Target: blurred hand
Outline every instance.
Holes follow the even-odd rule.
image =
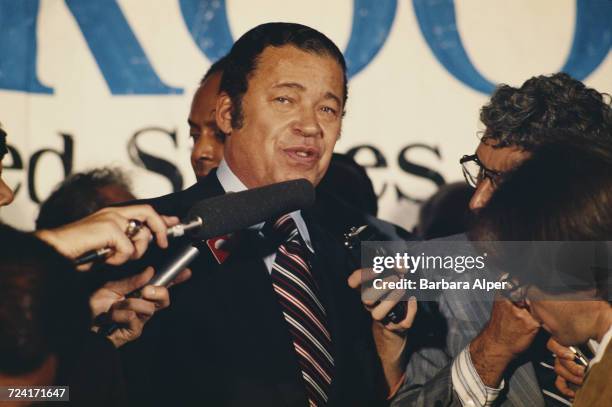
[[[113,323],[119,324],[119,328],[108,337],[117,348],[140,337],[143,327],[156,311],[166,308],[171,304],[167,287],[145,285],[154,275],[153,267],[149,267],[140,273],[124,279],[109,282],[95,292],[90,298],[90,307],[94,323],[93,330],[97,332],[102,324]],[[185,268],[176,278],[171,285],[180,283],[190,278],[191,270]],[[125,298],[128,293],[142,288],[140,298]]]
[[[131,259],[140,258],[145,252],[154,234],[158,245],[162,248],[166,248],[168,244],[166,233],[168,227],[178,224],[179,218],[173,217],[159,216],[150,205],[131,205],[133,206],[105,208],[76,222],[54,229],[37,231],[36,235],[51,245],[62,254],[67,257],[73,259],[88,251],[106,247],[110,247],[114,251],[106,258],[105,262],[112,265],[120,265]],[[139,220],[145,224],[135,236],[130,239],[126,234],[126,230],[131,219]],[[87,267],[79,267],[80,271],[88,269],[91,265],[84,265]]]
[[[405,318],[398,323],[389,322],[385,326],[381,322],[397,303],[402,300],[405,294],[404,290],[389,290],[375,289],[370,286],[369,282],[376,278],[381,278],[385,281],[399,281],[399,275],[393,274],[383,277],[379,274],[374,273],[371,269],[358,269],[349,276],[348,283],[351,288],[359,290],[364,282],[369,284],[362,292],[362,301],[365,307],[371,315],[373,320],[372,329],[373,336],[379,357],[381,361],[387,384],[390,389],[395,387],[402,376],[404,372],[403,356],[407,341],[406,331],[412,326],[417,310],[417,302],[415,296],[409,299]]]
[[[556,356],[554,365],[555,371],[558,375],[556,380],[555,385],[560,392],[566,396],[571,398],[575,398],[575,392],[568,383],[572,383],[578,386],[582,385],[584,380],[585,368],[574,361],[574,353],[568,348],[561,345],[552,338],[551,337],[547,343],[547,348]]]

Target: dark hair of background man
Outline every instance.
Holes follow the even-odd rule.
[[[101,168],[85,172],[73,174],[56,187],[49,197],[42,203],[36,223],[36,229],[46,229],[58,227],[72,222],[82,218],[102,208],[118,203],[136,199],[131,191],[130,183],[126,175],[117,168]]]
[[[556,133],[545,133],[545,129],[566,129],[572,131],[575,138],[585,141],[612,140],[612,111],[610,95],[600,93],[562,72],[553,75],[532,77],[519,88],[503,85],[499,86],[493,94],[490,102],[481,109],[480,119],[487,129],[482,137],[482,141],[492,140],[496,148],[511,146],[517,146],[529,151],[542,144],[555,140]]]
[[[242,125],[243,118],[242,105],[242,98],[248,88],[248,80],[257,67],[258,59],[267,46],[278,47],[290,45],[306,52],[328,56],[337,61],[343,71],[344,83],[343,106],[345,105],[348,94],[346,71],[346,64],[342,53],[332,41],[323,34],[318,31],[303,25],[292,23],[266,23],[251,30],[237,40],[228,55],[229,61],[226,65],[220,87],[220,92],[226,92],[232,100],[232,127],[239,129]]]
[[[201,86],[209,77],[218,72],[223,73],[226,69],[229,60],[228,55],[225,55],[218,60],[212,64],[203,77],[200,82]]]

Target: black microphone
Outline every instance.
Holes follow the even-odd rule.
[[[191,235],[195,243],[190,243],[181,250],[177,256],[160,268],[148,284],[166,286],[186,267],[199,255],[198,242],[235,232],[294,211],[306,208],[313,205],[315,198],[315,191],[311,183],[305,179],[299,179],[269,185],[244,191],[226,194],[200,201],[193,206],[187,215],[187,219],[193,219],[198,218],[202,220],[200,227],[192,230]],[[116,323],[100,330],[103,335],[108,336],[117,328]],[[126,297],[133,298],[141,297],[140,290],[131,293]]]

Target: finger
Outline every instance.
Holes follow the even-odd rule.
[[[390,322],[384,326],[387,329],[397,333],[401,333],[412,327],[417,310],[417,302],[416,298],[412,296],[408,301],[406,315],[402,322],[397,323]]]
[[[351,288],[356,289],[360,287],[362,280],[362,273],[366,270],[364,269],[356,269],[348,278],[348,283]]]
[[[566,380],[560,376],[557,376],[555,383],[556,388],[564,395],[568,397],[573,398],[575,397],[575,392],[570,388],[569,387]]]
[[[156,309],[162,309],[167,307],[170,305],[170,301],[168,289],[166,287],[154,286],[150,285],[143,288],[142,293],[142,298],[145,300],[151,301],[155,306]]]
[[[407,308],[406,317],[398,324],[403,328],[407,329],[411,327],[414,321],[418,308],[416,297],[412,296],[408,300]]]
[[[120,265],[124,263],[129,260],[132,256],[135,250],[135,248],[131,241],[125,234],[123,231],[113,233],[113,239],[110,245],[113,250],[112,254],[106,258],[105,263],[112,265]]]
[[[570,360],[574,361],[574,353],[568,348],[560,344],[551,337],[547,343],[547,348],[554,354],[559,358]]]
[[[133,310],[118,309],[114,309],[109,312],[109,319],[115,323],[130,330],[137,330],[138,325],[139,323],[137,314]]]
[[[354,271],[349,278],[349,285],[353,288],[357,288],[365,283],[381,277],[381,273],[376,273],[370,268],[362,268]]]
[[[143,256],[147,249],[149,244],[152,239],[152,235],[150,230],[146,227],[144,227],[131,239],[135,248],[135,250],[131,258],[132,259],[137,259]]]
[[[559,363],[558,364],[556,359],[554,369],[556,374],[562,377],[567,381],[568,381],[577,385],[582,385],[583,379],[581,376],[575,375],[569,370]]]
[[[168,286],[168,288],[178,284],[180,284],[187,280],[191,278],[192,274],[192,273],[191,269],[187,268],[186,268],[178,274],[178,275]]]
[[[129,298],[129,299],[113,304],[112,310],[126,310],[135,312],[139,318],[147,319],[151,317],[156,311],[156,307],[155,303],[141,298]]]
[[[585,373],[585,368],[581,365],[577,364],[576,362],[572,360],[572,361],[566,359],[562,359],[558,358],[557,360],[559,364],[573,375],[579,377],[583,377]]]
[[[151,231],[156,237],[158,245],[163,248],[167,248],[168,244],[167,235],[167,227],[163,218],[158,214],[155,211],[150,205],[133,205],[119,208],[121,215],[129,219],[136,219],[145,223]]]
[[[377,321],[384,319],[387,314],[393,309],[398,302],[402,299],[404,292],[403,290],[391,290],[388,294],[380,303],[380,304],[373,308],[371,312],[373,319]]]
[[[180,221],[178,217],[174,216],[169,216],[161,215],[161,217],[166,225],[166,226],[171,227],[169,226],[174,226],[180,223]]]
[[[144,286],[153,276],[154,272],[152,267],[147,267],[144,271],[138,274],[122,279],[106,283],[105,287],[117,293],[122,296],[124,296]]]
[[[397,294],[401,298],[405,291],[403,290],[387,288],[375,288],[374,284],[370,284],[368,283],[365,288],[362,289],[362,302],[367,306],[371,306],[375,305],[384,298],[384,300],[396,298]],[[382,281],[387,283],[400,281],[397,275],[386,276]],[[393,297],[389,298],[389,296],[392,292],[396,292]]]

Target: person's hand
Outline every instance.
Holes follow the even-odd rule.
[[[366,309],[370,312],[373,321],[372,328],[373,337],[389,389],[394,389],[404,372],[403,356],[407,341],[405,333],[412,325],[417,311],[417,303],[416,298],[412,297],[408,300],[406,317],[398,323],[389,322],[385,326],[381,322],[397,303],[403,299],[404,290],[389,290],[375,289],[369,285],[362,291],[362,301]],[[359,290],[363,282],[369,282],[376,278],[381,278],[385,281],[398,281],[399,277],[394,274],[383,277],[369,269],[358,269],[349,276],[348,283],[351,288]]]
[[[568,348],[561,345],[552,338],[551,337],[547,343],[547,348],[556,356],[554,366],[555,371],[558,375],[555,381],[555,385],[560,392],[564,395],[571,398],[575,398],[575,391],[569,387],[568,382],[579,386],[583,384],[585,368],[575,362],[574,353]]]
[[[175,225],[179,222],[177,217],[159,216],[150,205],[133,205],[132,206],[105,208],[76,222],[54,229],[37,231],[36,235],[51,245],[62,254],[67,257],[73,259],[88,251],[108,247],[114,251],[105,259],[106,263],[113,265],[120,265],[131,259],[140,258],[145,252],[154,234],[158,245],[162,248],[168,247],[168,240],[166,235],[167,227]],[[126,234],[128,224],[131,219],[141,221],[144,225],[136,235],[130,238]],[[87,269],[87,267],[80,267],[79,269]]]
[[[144,325],[153,315],[157,311],[168,307],[170,303],[169,295],[167,287],[145,285],[154,275],[153,268],[149,267],[140,273],[124,279],[109,282],[95,292],[90,298],[90,308],[94,322],[93,330],[97,332],[102,324],[116,323],[119,327],[108,337],[117,348],[140,337]],[[176,278],[171,285],[180,283],[190,278],[192,272],[188,269],[184,269]],[[142,288],[140,298],[125,298],[128,293]]]
[[[502,296],[498,295],[494,302],[489,321],[483,330],[470,344],[470,353],[474,365],[485,385],[495,388],[499,386],[504,371],[509,363],[531,345],[540,327],[539,323],[534,319],[526,308],[521,308]]]

